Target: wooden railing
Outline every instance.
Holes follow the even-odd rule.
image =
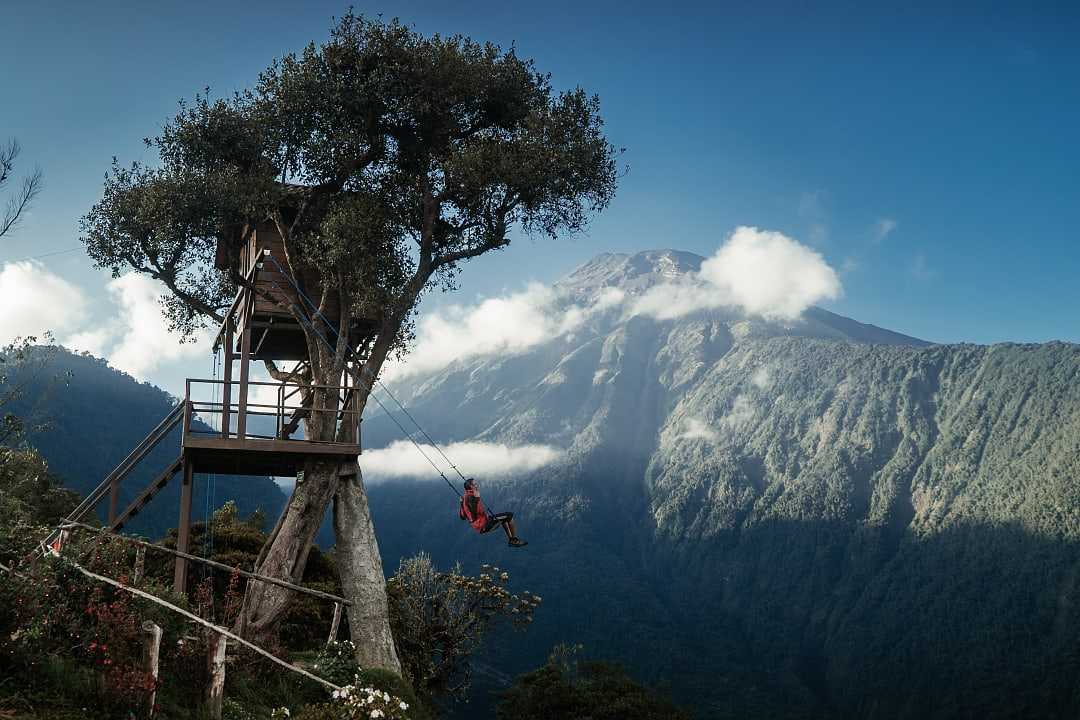
[[[322,414],[334,425],[335,437],[345,424],[353,426],[344,434],[359,445],[360,414],[352,405],[352,389],[346,386],[316,385],[277,381],[248,381],[245,387],[240,387],[237,402],[232,402],[229,387],[239,384],[217,379],[186,379],[183,430],[185,436],[218,437],[224,439],[267,439],[278,440],[307,439],[294,437],[299,431],[300,422]],[[314,404],[313,399],[322,399],[322,405]],[[302,401],[306,393],[309,403]]]

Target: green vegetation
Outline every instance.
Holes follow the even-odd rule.
[[[634,682],[620,667],[598,662],[579,662],[575,656],[581,647],[568,648],[564,646],[556,649],[546,666],[518,678],[513,686],[504,692],[496,713],[497,720],[547,720],[551,718],[587,718],[591,720],[689,720],[689,714],[678,708],[665,695]]]

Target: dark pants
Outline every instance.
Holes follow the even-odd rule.
[[[481,534],[489,532],[499,526],[513,519],[513,512],[504,512],[491,515],[489,516],[487,522],[481,532]]]

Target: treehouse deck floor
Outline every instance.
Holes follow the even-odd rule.
[[[200,436],[189,434],[184,437],[183,447],[186,457],[194,464],[195,472],[241,475],[259,475],[290,476],[302,469],[305,459],[312,458],[351,462],[360,454],[361,448],[359,444],[314,442],[302,440],[283,440],[224,438],[217,436]]]

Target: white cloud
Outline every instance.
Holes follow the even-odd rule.
[[[112,344],[105,352],[111,365],[140,379],[147,379],[151,373],[165,363],[208,355],[212,332],[207,330],[197,334],[193,341],[181,343],[177,334],[170,332],[159,301],[165,289],[160,283],[144,276],[131,273],[110,281],[106,287],[111,299],[118,307],[118,318],[104,329],[112,333],[108,339],[96,335],[89,338],[90,342],[98,342],[100,346]],[[80,336],[73,336],[72,342]]]
[[[770,372],[767,366],[761,366],[755,371],[751,377],[751,382],[756,388],[763,389],[767,388],[770,382]]]
[[[475,306],[455,305],[438,309],[422,317],[417,324],[417,339],[412,350],[404,363],[388,365],[386,377],[398,377],[440,369],[459,359],[501,353],[519,353],[553,338],[571,333],[582,326],[591,316],[619,305],[624,299],[624,292],[617,288],[607,288],[587,306],[561,304],[555,290],[538,283],[530,283],[524,291],[505,296],[485,299]]]
[[[875,242],[880,243],[898,227],[898,223],[894,218],[879,218],[874,226],[873,237]]]
[[[59,341],[68,348],[107,358],[112,366],[142,380],[147,380],[154,371],[164,364],[175,361],[207,356],[212,333],[208,330],[198,333],[193,341],[181,343],[178,335],[168,331],[168,322],[162,311],[160,299],[166,290],[162,284],[147,277],[135,274],[128,274],[108,282],[106,289],[112,306],[102,314],[109,318],[105,323],[87,327],[85,312],[79,314],[79,322],[68,326],[56,333]]]
[[[650,316],[660,319],[673,319],[699,310],[723,307],[736,307],[749,314],[772,319],[795,319],[809,306],[823,299],[839,297],[841,290],[840,278],[819,253],[780,233],[743,226],[737,228],[713,256],[703,262],[700,273],[689,275],[682,281],[654,286],[635,301],[630,313]]]
[[[701,439],[710,442],[716,442],[719,438],[719,434],[699,418],[691,416],[686,419],[683,424],[684,430],[676,437],[679,439]]]
[[[40,338],[45,332],[52,332],[54,336],[60,337],[80,327],[85,322],[87,299],[81,289],[46,269],[41,263],[32,260],[4,264],[0,272],[0,298],[3,298],[4,312],[0,314],[0,342],[9,342],[16,337],[35,336]]]
[[[557,461],[563,454],[563,450],[545,445],[530,444],[517,446],[480,442],[460,442],[443,446],[443,451],[467,474],[481,479],[493,476],[503,476],[533,471]],[[417,478],[441,480],[429,462],[418,452],[411,442],[400,439],[383,448],[365,451],[358,459],[366,481],[377,482],[402,478]],[[425,454],[433,460],[448,477],[456,475],[431,445],[421,445]]]
[[[721,419],[721,423],[726,429],[734,431],[743,427],[752,420],[756,410],[751,399],[747,395],[741,394],[735,398],[731,411]]]

